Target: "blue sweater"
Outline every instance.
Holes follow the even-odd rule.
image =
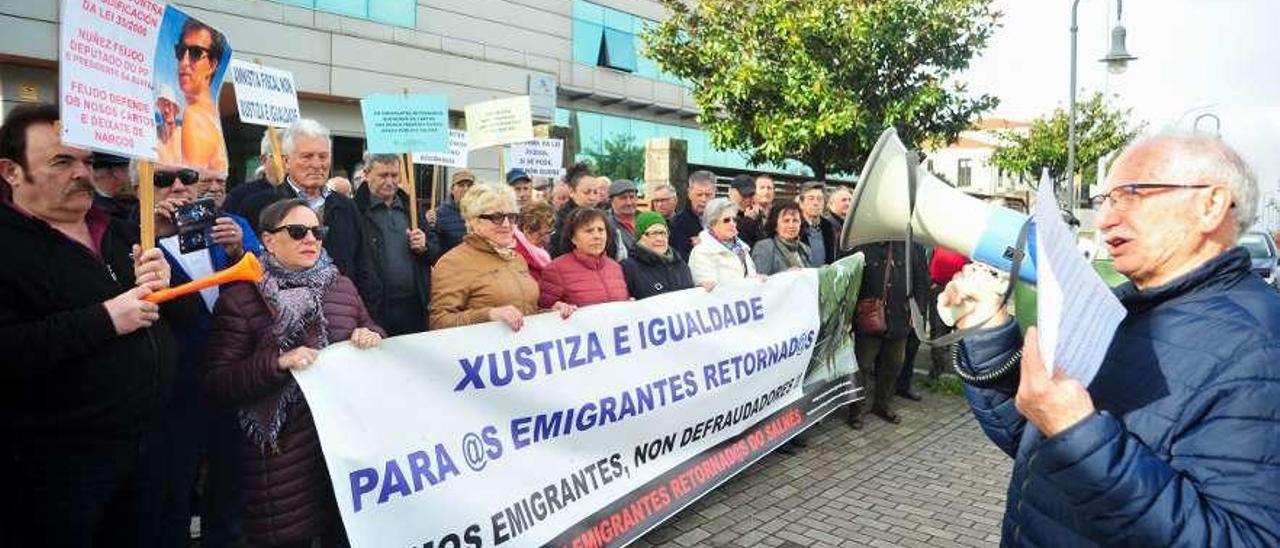
[[[1194,271],[1162,287],[1139,291],[1129,283],[1115,290],[1129,314],[1118,329],[1100,371],[1088,389],[1098,412],[1047,441],[1015,408],[1016,377],[990,389],[966,386],[966,396],[986,435],[1015,460],[1002,530],[1002,546],[1280,546],[1280,296],[1251,271],[1248,252],[1238,247],[1211,260]],[[977,371],[1000,365],[1022,342],[1014,323],[975,334],[962,343],[962,361]]]

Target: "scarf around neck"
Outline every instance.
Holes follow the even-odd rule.
[[[793,268],[803,268],[806,266],[803,261],[799,238],[792,242],[788,242],[780,237],[775,237],[774,239],[788,269]]]
[[[301,345],[321,349],[329,344],[328,325],[323,313],[324,296],[339,273],[326,252],[322,251],[320,258],[309,268],[298,270],[285,267],[269,254],[264,261],[265,276],[258,286],[272,317],[272,337],[281,354]],[[286,421],[288,408],[302,398],[301,389],[290,375],[281,388],[274,393],[241,408],[238,412],[239,424],[246,434],[263,452],[279,453],[278,438]]]

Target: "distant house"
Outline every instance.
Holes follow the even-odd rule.
[[[928,151],[924,166],[934,174],[961,190],[971,194],[988,195],[1003,195],[1026,188],[1020,174],[1005,173],[990,163],[990,158],[1001,141],[1001,133],[1010,130],[1024,132],[1029,130],[1030,123],[1002,118],[989,118],[981,120],[970,129],[962,132],[956,142],[941,148],[934,148]]]

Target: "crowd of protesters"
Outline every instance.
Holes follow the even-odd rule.
[[[704,170],[691,173],[683,201],[671,185],[648,185],[648,210],[640,210],[639,184],[597,176],[584,164],[573,165],[556,185],[538,192],[528,174],[512,169],[502,182],[483,182],[465,168],[452,173],[445,201],[413,220],[398,155],[368,154],[352,181],[332,179],[332,143],[327,127],[302,118],[281,135],[282,169],[261,169],[260,177],[227,191],[227,174],[159,165],[154,169],[155,210],[143,211],[126,198],[140,171],[129,160],[63,145],[57,132],[58,107],[43,105],[15,107],[0,128],[0,245],[7,260],[0,272],[0,353],[6,357],[0,411],[6,415],[1,456],[21,497],[8,497],[0,514],[0,546],[186,546],[192,515],[200,515],[204,546],[343,546],[345,539],[307,401],[289,372],[311,366],[324,346],[346,340],[358,348],[375,347],[386,337],[494,321],[518,331],[528,316],[551,311],[566,319],[579,307],[649,297],[699,286],[708,292],[723,284],[828,264],[841,256],[836,237],[849,207],[849,191],[806,183],[796,200],[775,200],[774,181],[766,175],[733,178],[726,197],[717,197],[717,175]],[[877,378],[872,411],[895,423],[888,388],[903,368],[906,326],[905,292],[888,275],[901,264],[901,249],[874,245],[862,250],[871,258],[862,296],[886,296],[891,328],[856,350]],[[158,305],[143,299],[154,291],[228,268],[248,253],[259,256],[266,273],[262,281],[230,283]],[[176,221],[185,206],[209,198],[218,212],[206,248],[185,250]],[[143,215],[154,216],[157,240],[143,253],[137,228]],[[274,152],[264,136],[260,160],[269,167]]]

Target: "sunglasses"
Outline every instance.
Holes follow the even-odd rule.
[[[303,240],[309,231],[317,240],[324,240],[329,231],[329,227],[324,225],[314,226],[308,226],[296,224],[284,225],[267,231],[269,233],[276,233],[284,231],[294,240]]]
[[[210,49],[201,46],[182,44],[180,43],[175,45],[174,51],[177,60],[182,61],[186,57],[192,62],[197,62],[209,56],[211,52]]]
[[[153,175],[153,183],[156,188],[167,188],[173,185],[174,182],[179,180],[185,185],[193,185],[199,181],[199,174],[197,171],[188,169],[181,169],[174,171],[155,171]]]
[[[513,225],[517,223],[519,217],[519,213],[492,213],[488,214],[482,214],[477,216],[478,218],[486,220],[495,224],[501,225],[505,221]]]

